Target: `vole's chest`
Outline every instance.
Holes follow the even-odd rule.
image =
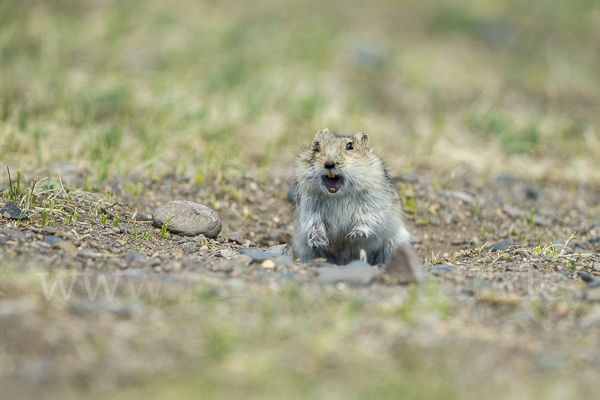
[[[360,215],[364,212],[356,202],[341,201],[331,201],[324,203],[320,211],[321,217],[325,224],[327,234],[330,235],[344,237],[354,229],[360,219]]]

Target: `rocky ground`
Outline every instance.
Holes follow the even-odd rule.
[[[287,244],[291,243],[293,206],[288,200],[289,181],[276,175],[210,183],[198,188],[193,179],[171,177],[132,183],[115,179],[103,191],[82,192],[48,180],[17,193],[6,185],[0,201],[0,366],[2,391],[14,398],[140,397],[160,398],[175,393],[180,399],[200,391],[212,397],[360,398],[379,393],[383,397],[401,392],[410,398],[580,398],[594,394],[600,363],[600,252],[599,189],[552,182],[527,182],[512,176],[498,176],[483,180],[460,168],[441,176],[423,170],[396,177],[403,196],[414,249],[424,264],[425,276],[421,284],[401,285],[381,267],[340,268],[317,261],[309,265],[296,263]],[[203,220],[197,223],[170,209],[160,215],[161,206],[173,200],[186,200],[210,207],[188,215]],[[203,227],[206,234],[185,229]]]

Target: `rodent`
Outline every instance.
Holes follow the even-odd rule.
[[[390,177],[381,158],[376,155],[369,146],[369,135],[363,132],[350,136],[339,135],[326,129],[318,132],[310,146],[303,148],[296,157],[294,172],[296,183],[295,199],[296,205],[293,238],[294,249],[302,262],[309,262],[315,258],[325,258],[332,263],[343,265],[359,258],[361,248],[365,250],[369,264],[386,264],[395,248],[401,244],[410,244],[410,235],[403,221],[403,206],[395,184]]]

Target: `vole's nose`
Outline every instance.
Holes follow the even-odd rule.
[[[335,168],[335,165],[337,165],[333,162],[326,162],[324,166],[325,166],[326,169],[331,169]]]

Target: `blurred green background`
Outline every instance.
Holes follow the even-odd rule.
[[[465,162],[482,173],[507,170],[530,176],[600,181],[596,160],[600,153],[599,124],[600,86],[600,3],[592,0],[488,0],[408,1],[224,0],[216,1],[152,0],[3,0],[0,4],[0,160],[14,168],[36,170],[60,162],[70,162],[87,169],[93,179],[101,181],[112,175],[153,175],[171,172],[183,175],[238,174],[244,164],[267,170],[288,166],[296,150],[324,126],[345,133],[369,131],[375,150],[386,158],[395,174],[419,165],[441,170]]]

